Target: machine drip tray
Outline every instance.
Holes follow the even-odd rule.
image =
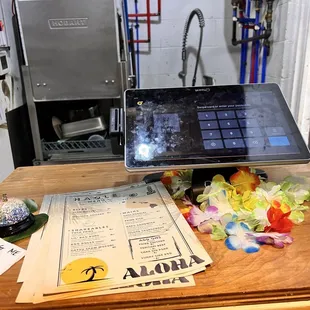
[[[67,154],[57,154],[51,155],[49,159],[48,160],[41,163],[41,164],[45,165],[54,164],[61,164],[80,163],[97,162],[101,162],[106,161],[104,162],[113,161],[119,161],[123,160],[123,156],[119,155],[108,154],[102,153],[71,153]]]
[[[57,153],[84,152],[88,152],[101,151],[105,149],[111,148],[107,140],[90,141],[86,140],[78,140],[74,141],[66,141],[48,142],[42,141],[42,145],[44,154],[48,155]]]
[[[95,140],[91,141],[87,140],[78,140],[64,141],[50,142],[42,141],[42,146],[43,154],[44,158],[49,161],[62,162],[78,162],[108,160],[122,160],[124,156],[113,154],[111,146],[111,142],[108,138],[104,140]]]

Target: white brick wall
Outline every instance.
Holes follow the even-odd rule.
[[[213,76],[216,80],[217,84],[234,83],[238,83],[239,69],[239,48],[232,47],[230,43],[231,39],[231,5],[229,0],[190,0],[162,0],[162,15],[159,23],[157,17],[152,17],[153,23],[151,27],[152,36],[150,48],[145,44],[139,44],[143,52],[140,56],[141,87],[158,87],[181,86],[181,80],[178,75],[182,68],[181,51],[183,32],[186,19],[192,10],[196,8],[200,8],[204,15],[206,25],[204,28],[204,34],[201,55],[201,59],[197,76],[197,85],[202,85],[202,75],[204,74]],[[190,86],[196,58],[193,53],[198,47],[199,35],[200,29],[196,17],[192,22],[188,37],[189,59],[187,68],[188,74],[186,83]],[[140,38],[146,38],[146,25],[140,22]],[[145,0],[139,0],[139,12],[145,12]],[[157,0],[151,0],[151,9],[154,13],[157,8]],[[134,13],[134,0],[129,0],[129,9],[130,13]]]
[[[231,0],[162,0],[162,16],[159,22],[157,17],[152,17],[153,23],[151,27],[152,35],[150,47],[145,44],[140,44],[140,48],[145,52],[140,56],[141,87],[148,87],[181,86],[181,80],[177,77],[182,68],[181,53],[182,38],[185,21],[192,10],[199,7],[203,12],[206,24],[204,31],[200,65],[197,77],[197,85],[202,84],[202,74],[214,76],[217,84],[233,84],[239,82],[240,60],[240,47],[232,47],[231,42],[232,26],[231,17],[232,11]],[[268,61],[267,76],[267,82],[276,82],[280,84],[284,81],[290,81],[290,73],[283,70],[284,49],[290,48],[292,34],[286,24],[286,19],[291,0],[276,0],[274,6],[274,15],[271,56]],[[196,18],[192,23],[188,38],[189,51],[198,48],[199,28]],[[187,85],[190,85],[195,63],[195,56],[190,52],[188,64],[188,70]],[[146,25],[140,22],[140,38],[146,37]],[[139,12],[145,12],[145,0],[139,0]],[[134,0],[129,0],[129,11],[134,14]],[[151,10],[156,11],[157,0],[151,0]],[[248,61],[248,73],[249,71],[250,61]]]
[[[305,53],[305,43],[307,30],[309,26],[307,24],[308,17],[304,16],[309,9],[309,0],[288,0],[281,6],[286,8],[282,10],[286,13],[286,24],[283,30],[284,34],[282,63],[283,64],[279,82],[286,98],[292,110],[294,117],[297,119],[299,107],[299,98],[294,97],[293,92],[297,92],[299,97],[300,88],[301,87],[295,84],[301,84],[300,81],[298,66],[304,61]]]

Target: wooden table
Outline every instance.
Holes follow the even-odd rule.
[[[71,309],[75,308],[84,309],[158,309],[190,309],[219,307],[238,306],[238,309],[310,309],[310,210],[306,215],[305,222],[293,228],[292,235],[295,239],[292,245],[280,250],[269,246],[263,246],[259,252],[251,255],[246,254],[242,251],[228,251],[222,241],[211,241],[209,235],[196,233],[212,258],[214,262],[205,272],[195,275],[196,286],[180,289],[170,289],[128,293],[44,303],[38,305],[26,304],[14,304],[20,287],[16,282],[22,261],[16,264],[0,278],[0,309]],[[44,194],[49,194],[111,187],[141,181],[143,173],[128,174],[120,161],[116,163],[104,163],[18,168],[0,185],[0,193],[6,193],[10,196],[34,198],[40,205]],[[280,181],[286,176],[293,173],[303,175],[310,176],[310,165],[299,165],[297,166],[282,166],[265,168],[269,175],[271,180]],[[22,240],[16,244],[27,249],[28,240]]]

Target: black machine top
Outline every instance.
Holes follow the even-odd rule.
[[[294,163],[306,163],[310,161],[310,154],[278,85],[274,84],[253,84],[249,85],[214,86],[181,88],[146,89],[127,90],[125,94],[125,165],[128,170],[164,170],[171,169],[221,167],[233,166]]]

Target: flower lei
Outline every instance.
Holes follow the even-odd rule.
[[[192,170],[167,172],[163,174],[161,180],[174,199],[182,199],[184,206],[180,210],[190,225],[197,228],[200,232],[210,234],[212,240],[225,240],[225,244],[229,250],[243,249],[247,253],[253,253],[259,251],[260,245],[267,244],[279,248],[283,248],[285,244],[289,244],[293,242],[290,232],[294,224],[298,224],[304,221],[304,211],[309,208],[302,203],[310,200],[310,182],[307,178],[290,176],[286,178],[279,184],[272,182],[267,182],[260,178],[247,167],[242,167],[226,181],[222,175],[214,176],[210,185],[206,186],[204,192],[196,198],[199,205],[194,205],[185,195],[185,190],[190,187]]]

